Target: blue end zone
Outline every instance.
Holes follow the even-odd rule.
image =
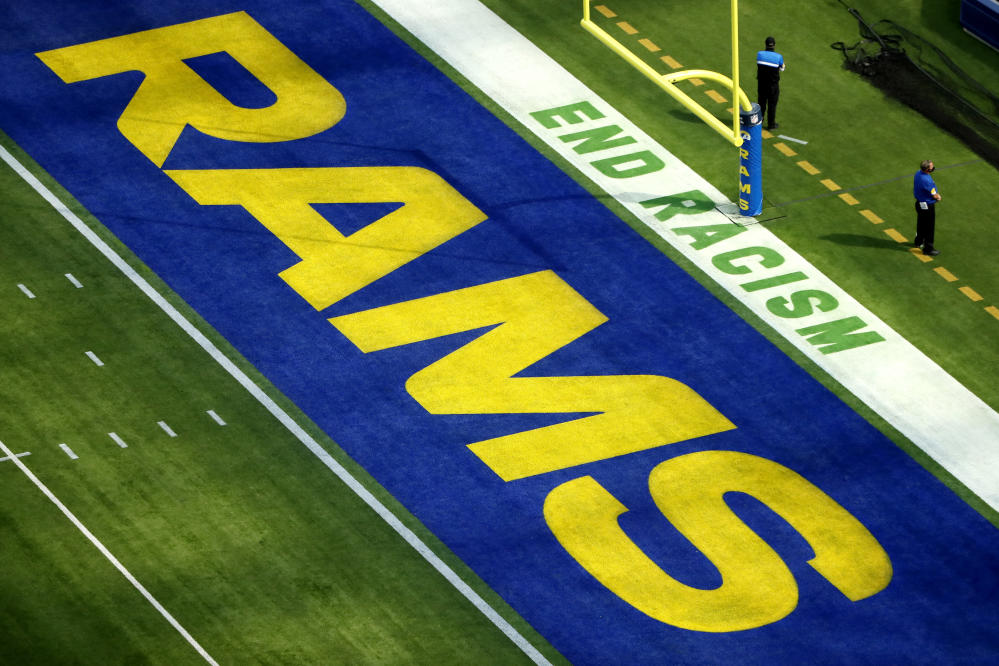
[[[9,135],[570,660],[577,663],[838,663],[859,657],[869,661],[985,661],[998,651],[999,536],[991,525],[607,209],[361,8],[350,3],[268,2],[126,2],[127,11],[87,2],[21,1],[2,30],[0,125]],[[412,165],[435,171],[490,219],[319,314],[276,275],[299,259],[241,207],[198,205],[116,131],[115,122],[140,80],[131,73],[66,86],[33,53],[243,9],[343,93],[348,105],[345,119],[319,136],[283,143],[241,145],[186,130],[163,168],[180,169]],[[331,317],[550,268],[610,319],[607,323],[527,369],[530,376],[650,374],[676,378],[694,389],[738,427],[732,431],[506,484],[466,448],[467,443],[564,420],[566,415],[443,416],[430,414],[405,391],[405,379],[479,334],[466,333],[364,355],[325,320]],[[619,524],[674,579],[707,590],[721,583],[716,569],[663,518],[648,493],[647,475],[658,463],[681,454],[710,449],[740,451],[774,460],[806,477],[867,526],[888,553],[895,573],[887,590],[852,603],[807,565],[812,549],[784,520],[748,495],[730,495],[730,506],[784,558],[799,585],[798,608],[783,620],[754,630],[723,634],[688,631],[655,621],[623,602],[582,569],[554,539],[540,511],[546,495],[559,484],[589,474],[630,509]],[[266,91],[223,57],[191,63],[233,100],[251,107],[267,103]],[[350,233],[388,210],[316,206],[342,233]]]

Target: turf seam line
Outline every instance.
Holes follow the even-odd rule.
[[[328,468],[485,616],[529,657],[537,664],[551,664],[546,658],[427,545],[371,492],[366,488],[261,388],[109,245],[74,213],[4,147],[0,144],[0,157],[102,254],[131,281],[204,350]]]
[[[0,451],[11,457],[12,461],[32,482],[39,489],[101,553],[128,580],[185,639],[202,657],[208,663],[219,666],[213,658],[159,602],[82,523],[23,462],[13,455],[11,450],[0,440]]]

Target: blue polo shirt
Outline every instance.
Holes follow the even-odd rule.
[[[936,199],[934,197],[937,193],[935,183],[930,174],[920,170],[914,176],[914,183],[913,190],[914,196],[917,201],[932,205],[936,203]]]
[[[780,77],[780,71],[783,71],[785,67],[782,55],[774,51],[768,50],[762,50],[757,53],[757,78],[766,81],[778,81]]]

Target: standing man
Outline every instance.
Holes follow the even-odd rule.
[[[942,198],[936,189],[935,182],[930,174],[936,169],[932,160],[923,160],[920,166],[920,170],[915,173],[914,178],[913,192],[916,200],[916,212],[917,216],[915,246],[921,247],[924,255],[935,256],[941,253],[934,248],[935,216],[935,204]]]
[[[766,116],[766,129],[771,130],[775,129],[779,126],[775,121],[775,113],[779,95],[779,88],[780,72],[785,69],[784,59],[781,54],[775,52],[775,38],[769,35],[765,41],[765,50],[757,52],[758,102],[760,106],[761,119]]]

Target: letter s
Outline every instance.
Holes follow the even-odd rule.
[[[879,543],[860,522],[822,491],[794,471],[764,458],[737,452],[707,451],[684,455],[661,463],[649,475],[650,492],[663,515],[718,568],[724,582],[715,590],[698,589],[679,583],[643,553],[618,525],[618,517],[628,509],[591,477],[582,477],[553,488],[544,505],[544,516],[555,537],[581,566],[623,600],[656,620],[687,629],[708,632],[729,632],[754,628],[778,621],[794,610],[799,596],[793,576],[778,554],[730,510],[722,498],[726,492],[744,492],[758,499],[790,523],[811,546],[816,555],[808,563],[853,602],[879,593],[892,579],[891,561]]]

